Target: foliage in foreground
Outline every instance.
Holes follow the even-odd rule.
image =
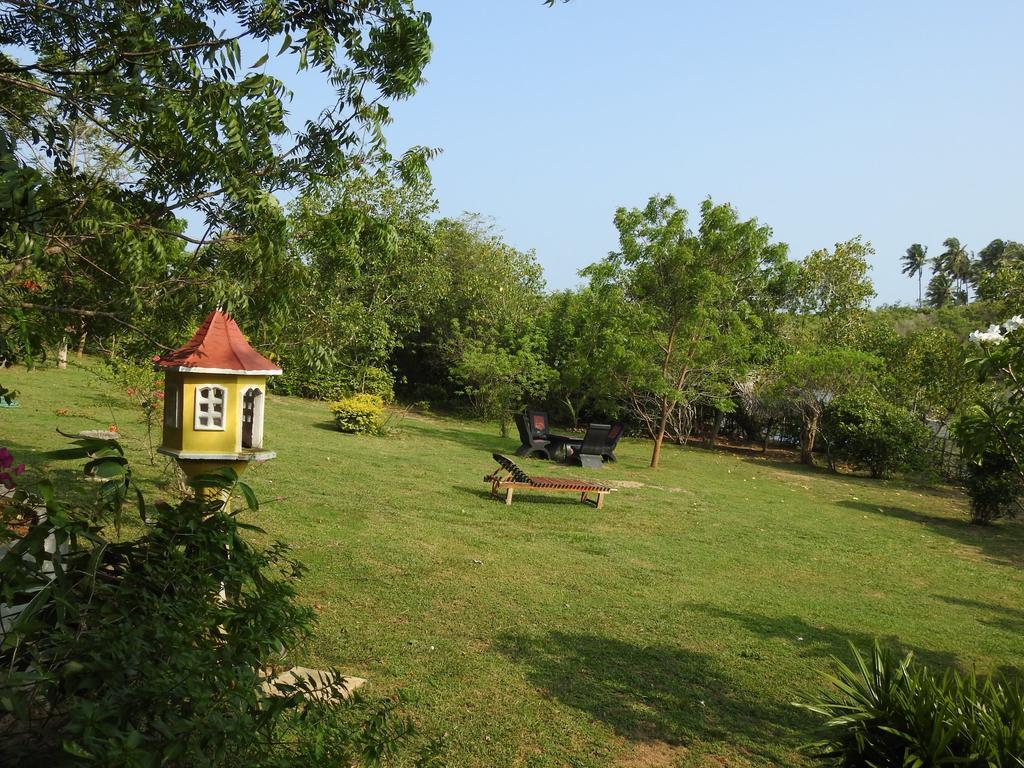
[[[1010,460],[1004,455],[997,452],[990,452],[983,455],[980,461],[969,463],[963,485],[970,499],[970,510],[971,522],[978,525],[986,525],[999,519],[1012,518],[1024,512],[1024,480]]]
[[[951,669],[939,675],[912,661],[912,653],[901,659],[876,645],[867,659],[854,646],[855,668],[837,662],[837,674],[829,678],[832,688],[818,703],[799,705],[825,718],[823,738],[808,749],[823,765],[889,768],[923,768],[927,766],[957,765],[972,768],[1024,768],[1024,680],[980,680],[973,674],[964,674]]]
[[[993,325],[986,331],[977,331],[971,334],[971,340],[980,347],[980,354],[967,362],[983,388],[975,402],[967,408],[955,425],[956,434],[965,458],[970,462],[966,487],[971,500],[972,523],[984,524],[1001,517],[1014,517],[1024,506],[1024,379],[1020,376],[1024,368],[1024,318],[1018,315],[999,325]]]
[[[255,546],[242,535],[249,528],[229,509],[232,494],[241,493],[250,509],[258,505],[252,491],[227,470],[191,482],[198,499],[150,507],[135,493],[144,529],[139,537],[125,541],[107,540],[99,520],[118,510],[131,489],[130,473],[119,446],[80,440],[81,449],[106,453],[91,463],[96,476],[107,477],[94,509],[75,509],[57,499],[51,486],[40,483],[37,496],[19,488],[6,501],[7,512],[46,508],[46,518],[15,541],[0,564],[3,603],[27,606],[6,630],[0,650],[0,714],[4,714],[5,748],[22,756],[22,765],[202,766],[381,765],[412,732],[411,724],[395,715],[396,702],[374,703],[307,697],[312,687],[303,682],[269,698],[261,688],[274,662],[312,631],[313,613],[297,602],[295,585],[303,571],[282,543]],[[321,693],[341,694],[340,681]]]

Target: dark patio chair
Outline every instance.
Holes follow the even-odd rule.
[[[523,445],[516,453],[521,456],[540,455],[548,459],[556,458],[565,459],[571,446],[579,441],[569,437],[550,433],[547,412],[536,410],[527,410],[520,429],[520,435]],[[545,445],[536,448],[532,447],[541,442]],[[517,419],[517,425],[521,423]]]
[[[539,431],[534,428],[535,422],[529,415],[520,413],[514,417],[522,444],[515,454],[520,457],[541,456],[547,459],[551,458],[549,450],[550,441],[546,436],[546,415],[543,423],[545,430]]]
[[[590,423],[582,441],[576,441],[571,445],[569,459],[587,468],[600,468],[604,460],[603,456],[607,448],[608,439],[612,426],[607,424]]]
[[[609,430],[605,447],[601,454],[607,461],[618,461],[614,452],[624,432],[624,426],[623,422],[614,422]]]

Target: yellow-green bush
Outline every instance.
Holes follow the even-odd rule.
[[[369,394],[357,394],[331,403],[330,408],[339,429],[344,432],[357,433],[379,434],[383,429],[384,415],[384,401],[380,396]]]

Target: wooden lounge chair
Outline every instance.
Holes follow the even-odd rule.
[[[492,456],[501,468],[483,479],[492,486],[492,494],[499,495],[501,490],[505,489],[505,503],[511,506],[513,494],[515,489],[555,492],[566,492],[579,493],[581,502],[587,502],[590,494],[596,495],[594,502],[597,508],[602,508],[605,495],[616,489],[604,484],[565,478],[539,477],[531,477],[512,461],[503,455],[496,453]]]

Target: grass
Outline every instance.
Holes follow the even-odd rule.
[[[791,702],[815,696],[832,655],[849,658],[849,641],[865,649],[875,636],[932,664],[956,664],[985,673],[1019,666],[1024,612],[1024,525],[1009,522],[987,529],[967,525],[964,498],[954,490],[839,476],[757,457],[674,447],[664,450],[661,470],[648,469],[649,443],[624,440],[618,463],[597,471],[543,465],[543,473],[599,477],[620,485],[602,510],[580,504],[570,495],[518,494],[511,508],[489,497],[482,476],[492,469],[492,450],[514,451],[517,441],[497,437],[494,427],[446,418],[410,416],[387,438],[348,436],[334,430],[324,404],[271,396],[267,405],[267,442],[280,456],[247,474],[263,505],[249,519],[291,545],[310,568],[302,595],[321,615],[318,634],[295,661],[340,668],[369,679],[377,692],[403,691],[423,732],[445,736],[452,766],[755,766],[808,764],[798,751],[815,724]],[[41,452],[64,447],[54,428],[73,431],[118,423],[146,492],[159,496],[166,467],[147,465],[141,420],[108,385],[83,369],[14,369],[2,372],[2,383],[20,390],[21,409],[0,410],[0,439],[35,473],[70,481],[75,465],[46,459]]]

